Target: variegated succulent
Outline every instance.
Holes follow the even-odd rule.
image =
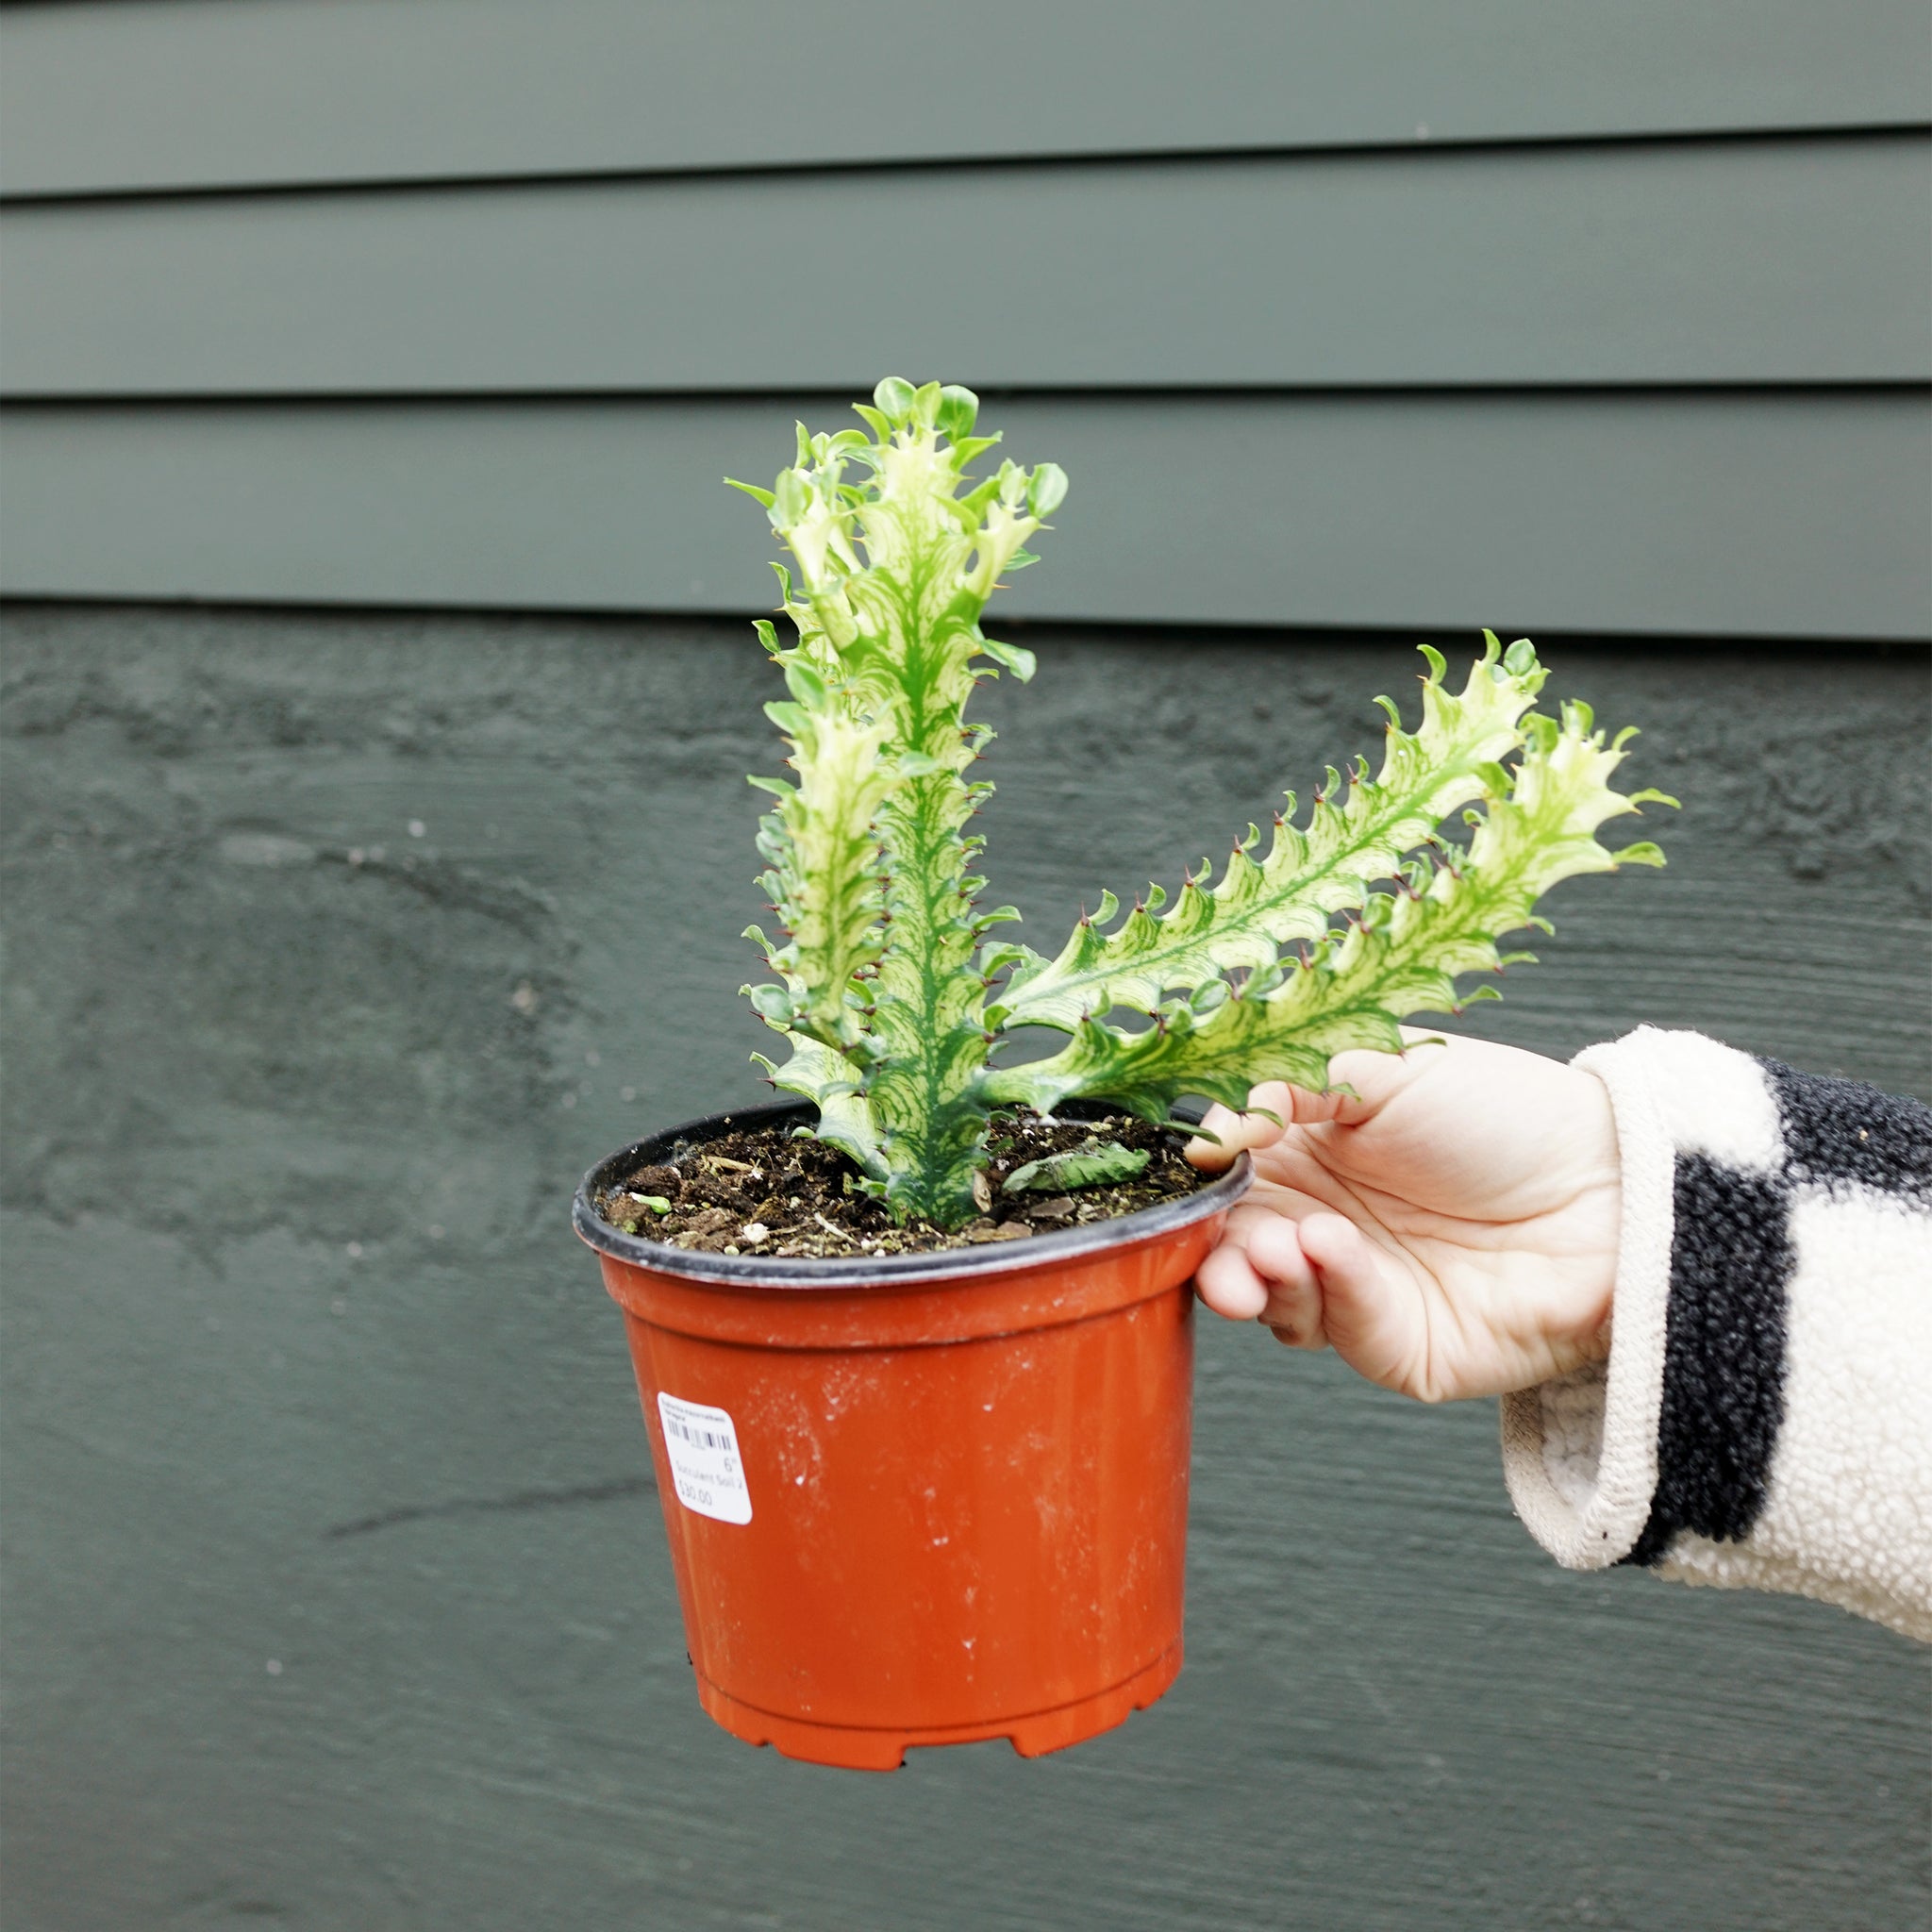
[[[744,990],[790,1051],[771,1078],[818,1106],[817,1136],[848,1153],[899,1217],[955,1226],[972,1216],[991,1113],[1089,1098],[1159,1121],[1186,1095],[1242,1104],[1253,1083],[1276,1077],[1322,1090],[1333,1056],[1347,1048],[1398,1049],[1400,1018],[1458,1008],[1457,978],[1530,957],[1498,951],[1504,935],[1539,924],[1538,898],[1565,876],[1663,861],[1649,842],[1609,851],[1594,836],[1603,823],[1661,794],[1612,790],[1627,732],[1608,741],[1582,702],[1534,711],[1546,675],[1527,640],[1503,649],[1494,635],[1457,692],[1429,649],[1419,724],[1407,731],[1392,703],[1380,771],[1330,772],[1301,824],[1291,793],[1265,851],[1252,824],[1213,882],[1206,863],[1171,903],[1157,886],[1122,919],[1109,892],[1052,958],[990,934],[1019,916],[1011,908],[983,908],[972,817],[991,787],[968,775],[992,734],[964,716],[976,682],[1004,671],[1030,680],[1032,654],[985,637],[980,614],[1002,575],[1035,560],[1024,547],[1065,496],[1066,477],[1055,464],[968,475],[998,439],[974,434],[977,400],[968,390],[888,379],[858,411],[865,428],[798,436],[796,459],[770,491],[749,486],[794,559],[777,567],[791,640],[761,621],[758,634],[786,676],[790,700],[766,707],[789,744],[797,782],[754,779],[777,796],[759,835],[779,939],[752,928],[777,980]],[[1058,1052],[1019,1066],[993,1064],[1006,1035],[1042,1026],[1067,1036]],[[1459,814],[1470,829],[1458,844],[1441,827]]]

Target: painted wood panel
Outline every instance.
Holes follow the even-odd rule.
[[[651,1126],[761,1094],[746,1059],[767,1038],[733,990],[757,970],[753,771],[773,770],[774,676],[743,625],[376,613],[8,609],[4,737],[8,1041],[5,1124],[8,1911],[15,1932],[523,1932],[760,1928],[797,1932],[1886,1932],[1923,1925],[1932,1691],[1923,1648],[1824,1605],[1555,1569],[1509,1513],[1491,1404],[1408,1405],[1245,1324],[1199,1322],[1186,1671],[1167,1698],[1104,1739],[1033,1764],[1002,1746],[919,1753],[891,1779],[820,1774],[728,1740],[698,1709],[622,1324],[566,1218],[576,1175]],[[1930,1095],[1926,840],[1924,663],[1859,654],[1574,645],[1553,655],[1557,682],[1642,727],[1629,773],[1678,793],[1667,872],[1566,883],[1541,958],[1460,1024],[1559,1056],[1641,1023],[1700,1026],[1751,1049]],[[1040,677],[987,687],[990,873],[1048,944],[1099,888],[1176,876],[1327,760],[1378,742],[1374,691],[1412,694],[1416,655],[1379,638],[1227,640],[1042,635]]]
[[[143,0],[143,4],[13,5],[0,15],[0,179],[14,195],[331,181],[758,167],[989,157],[1504,141],[1924,123],[1932,117],[1924,0],[1852,0],[1827,9],[1798,0],[1357,0],[1347,8],[1307,0],[1140,0],[1127,17],[1103,0],[976,0],[970,15],[887,0],[552,0],[539,8],[515,0]]]
[[[1734,395],[994,399],[984,413],[1022,459],[1060,459],[1074,481],[1041,565],[1016,577],[1001,608],[1026,616],[1140,621],[1582,630],[1842,639],[1924,637],[1932,626],[1932,407],[1923,395],[1743,392]],[[770,476],[787,458],[791,416],[836,426],[844,398],[799,396],[738,400],[14,407],[0,477],[0,580],[12,594],[749,612],[770,604],[769,535],[756,508],[714,479]]]
[[[1834,141],[991,167],[14,208],[0,224],[8,267],[4,386],[13,395],[869,389],[887,371],[1029,388],[1768,383],[1932,380],[1932,141],[1907,134]]]

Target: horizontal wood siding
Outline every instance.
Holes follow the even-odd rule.
[[[769,1040],[732,990],[756,973],[758,772],[780,754],[757,704],[778,685],[744,624],[452,614],[11,609],[0,744],[8,794],[5,1293],[8,1932],[1923,1932],[1932,1688],[1924,1649],[1828,1606],[1555,1569],[1509,1513],[1490,1402],[1422,1409],[1243,1324],[1198,1320],[1185,1674],[1164,1704],[1064,1758],[1025,1764],[1004,1746],[917,1755],[893,1780],[824,1774],[725,1739],[698,1709],[621,1320],[567,1228],[569,1191],[592,1159],[672,1121],[764,1097],[745,1057]],[[1553,685],[1643,728],[1624,778],[1682,794],[1683,810],[1645,814],[1669,869],[1559,886],[1540,958],[1457,1026],[1559,1057],[1646,1021],[1932,1097],[1926,683],[1923,666],[1875,655],[1597,645],[1553,652]],[[1413,651],[1308,635],[1227,642],[1045,632],[1034,686],[992,685],[974,703],[996,727],[988,872],[1049,949],[1098,891],[1166,883],[1380,732],[1370,691],[1415,702]]]
[[[1547,0],[1138,0],[1125,11],[1113,0],[976,0],[970,13],[894,0],[110,0],[106,4],[8,7],[0,20],[0,178],[13,194],[1020,157],[1533,140],[1921,124],[1932,116],[1924,0],[1605,0],[1552,7]]]
[[[1631,395],[1009,398],[991,408],[1018,458],[1060,459],[1075,480],[1037,568],[1016,575],[1000,608],[1039,617],[1421,627],[1444,625],[1876,639],[1921,635],[1932,593],[1924,543],[1932,520],[1932,412],[1924,400],[1846,392]],[[724,474],[768,478],[788,458],[791,418],[838,427],[843,398],[801,394],[757,399],[16,407],[5,421],[11,459],[0,468],[0,570],[18,593],[748,612],[770,605],[773,538],[757,508],[718,482]]]
[[[4,386],[8,395],[847,389],[864,394],[885,371],[1026,388],[1903,381],[1932,377],[1932,143],[1920,134],[1840,140],[875,171],[14,208],[0,225],[8,282]]]
[[[769,603],[768,532],[713,479],[777,469],[794,408],[828,423],[887,371],[973,383],[1018,453],[1065,461],[1075,486],[1046,562],[1013,587],[1015,612],[1069,619],[1419,627],[1478,624],[1679,635],[1881,639],[1931,633],[1932,101],[1924,2],[1822,10],[1794,4],[1277,6],[1025,8],[990,0],[965,39],[954,15],[875,1],[505,7],[489,0],[156,0],[0,9],[7,95],[1,588],[17,594],[744,611]]]

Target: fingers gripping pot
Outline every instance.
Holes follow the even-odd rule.
[[[596,1191],[677,1144],[808,1117],[802,1106],[739,1109],[670,1131],[611,1158],[585,1178],[574,1217],[625,1319],[701,1704],[724,1729],[798,1758],[856,1768],[896,1769],[907,1748],[1006,1737],[1030,1757],[1110,1729],[1163,1693],[1180,1668],[1191,1400],[1192,1275],[1251,1177],[1247,1158],[1201,1191],[1113,1220],[1008,1243],[854,1262],[691,1253],[622,1233],[595,1212]]]

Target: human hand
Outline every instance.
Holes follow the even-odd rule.
[[[1335,1058],[1331,1078],[1355,1092],[1316,1095],[1274,1081],[1253,1089],[1249,1106],[1277,1113],[1284,1124],[1214,1106],[1203,1124],[1221,1142],[1191,1141],[1188,1158],[1206,1170],[1223,1169],[1245,1147],[1258,1177],[1196,1275],[1200,1299],[1227,1319],[1258,1319],[1292,1346],[1333,1349],[1358,1373],[1384,1387],[1431,1402],[1524,1389],[1607,1355],[1621,1204],[1620,1153],[1608,1093],[1592,1074],[1517,1048],[1407,1030],[1404,1055],[1354,1050]]]

